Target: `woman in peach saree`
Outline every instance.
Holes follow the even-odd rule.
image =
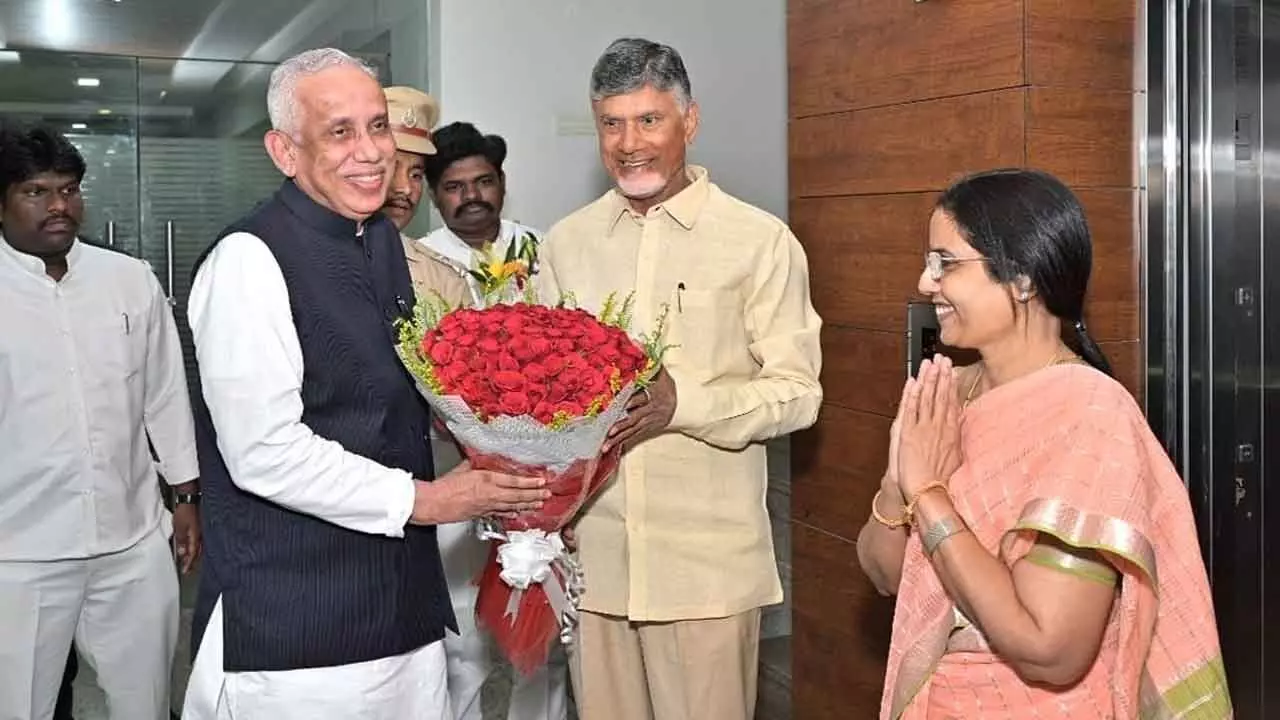
[[[908,379],[891,433],[889,466],[858,544],[860,563],[881,592],[898,595],[880,717],[884,720],[1009,720],[1025,718],[1219,720],[1232,716],[1211,599],[1186,490],[1129,393],[1111,377],[1110,365],[1082,322],[1091,261],[1091,244],[1082,209],[1073,194],[1053,177],[1033,171],[1004,169],[963,178],[942,195],[930,223],[930,250],[918,289],[936,304],[943,343],[979,351],[981,362],[958,370],[945,358],[924,362],[917,379]],[[1073,330],[1071,348],[1062,342],[1063,329]]]

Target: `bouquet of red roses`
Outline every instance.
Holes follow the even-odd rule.
[[[527,675],[545,661],[553,639],[571,642],[581,585],[581,572],[565,548],[559,532],[616,471],[620,452],[600,453],[609,428],[624,416],[629,397],[653,377],[665,347],[660,344],[664,315],[652,337],[631,338],[625,330],[630,321],[631,298],[619,303],[611,295],[598,317],[562,303],[557,308],[529,303],[498,304],[484,309],[450,309],[435,298],[418,302],[413,320],[401,326],[398,352],[430,405],[463,449],[473,467],[527,477],[545,477],[552,495],[541,510],[484,522],[481,536],[493,541],[490,558],[478,583],[477,621],[492,633],[515,667]]]

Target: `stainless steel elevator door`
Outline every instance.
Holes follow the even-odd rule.
[[[1280,49],[1280,0],[1151,0],[1147,3],[1148,53],[1147,213],[1144,263],[1148,373],[1148,416],[1187,482],[1213,587],[1223,653],[1238,719],[1280,718]]]

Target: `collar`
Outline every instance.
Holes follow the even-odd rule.
[[[0,258],[5,258],[23,271],[52,282],[52,280],[48,275],[44,261],[38,257],[18,251],[4,239],[3,233],[0,233]],[[82,242],[77,238],[72,244],[67,256],[68,272],[63,278],[64,280],[71,275],[83,255]]]
[[[650,209],[647,215],[658,213],[665,213],[686,230],[691,230],[696,223],[705,205],[710,192],[709,172],[701,166],[688,165],[685,173],[691,183],[672,197]],[[640,217],[631,207],[627,199],[615,188],[610,191],[611,206],[609,227],[610,233],[623,216],[629,214],[634,217]]]
[[[377,214],[364,221],[356,221],[345,217],[319,203],[304,192],[290,177],[284,181],[276,195],[291,212],[306,224],[330,236],[352,238],[362,235],[367,226],[376,218]]]

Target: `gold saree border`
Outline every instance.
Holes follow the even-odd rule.
[[[1037,498],[1027,503],[1014,527],[1006,534],[1006,538],[1019,531],[1031,530],[1048,534],[1071,546],[1101,551],[1116,555],[1135,565],[1147,576],[1154,586],[1158,586],[1157,564],[1154,547],[1146,536],[1129,523],[1114,517],[1083,511],[1058,498]]]
[[[1225,669],[1221,656],[1217,656],[1186,674],[1178,683],[1161,693],[1156,687],[1150,676],[1144,672],[1141,685],[1141,720],[1224,720],[1232,717],[1233,710],[1226,681]]]
[[[1038,566],[1064,573],[1110,587],[1114,587],[1118,584],[1119,574],[1112,566],[1103,561],[1085,558],[1054,546],[1038,543],[1022,558]],[[1077,547],[1077,551],[1086,552]]]

